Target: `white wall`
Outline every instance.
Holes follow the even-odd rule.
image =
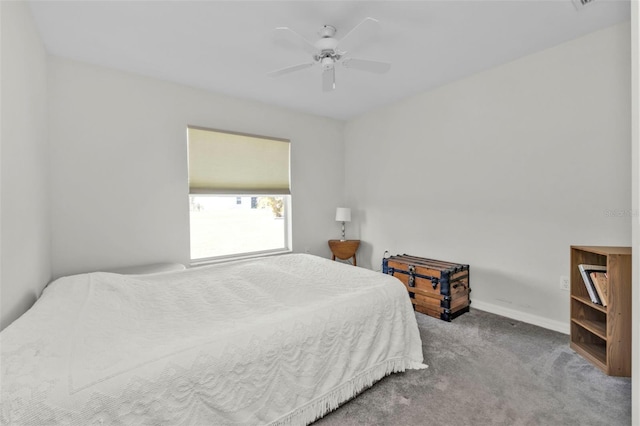
[[[630,26],[628,22],[597,32],[367,114],[347,124],[345,131],[347,201],[361,219],[352,226],[365,243],[359,261],[377,270],[384,250],[471,264],[472,306],[568,332],[569,294],[559,289],[560,275],[569,276],[569,245],[631,245],[631,228],[628,213],[631,207],[630,84]],[[623,216],[610,218],[608,210]]]
[[[290,139],[292,163],[293,250],[328,256],[327,239],[337,235],[334,208],[344,202],[343,122],[293,112],[275,107],[219,95],[175,84],[59,58],[52,58],[49,64],[51,165],[52,171],[53,269],[54,276],[90,270],[164,261],[189,263],[189,241],[186,126],[191,125]]]
[[[1,18],[1,44],[2,58],[0,83],[1,87],[1,197],[2,212],[1,217],[0,286],[0,329],[4,328],[31,306],[51,276],[50,217],[46,104],[47,100],[46,73],[46,54],[38,34],[28,6],[23,2],[0,2]]]

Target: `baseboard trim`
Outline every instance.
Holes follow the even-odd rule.
[[[537,315],[526,313],[512,309],[475,300],[473,300],[471,306],[472,309],[476,309],[513,319],[555,331],[565,334],[570,334],[569,329],[569,325],[562,322],[548,319]]]

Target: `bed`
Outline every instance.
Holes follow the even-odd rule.
[[[390,373],[425,368],[416,320],[405,287],[393,277],[306,254],[291,254],[159,273],[133,275],[99,272],[62,277],[51,283],[31,309],[0,333],[2,423],[14,425],[88,424],[123,425],[288,425],[309,424]]]

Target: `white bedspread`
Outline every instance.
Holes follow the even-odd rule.
[[[155,275],[131,276],[107,273],[82,274],[58,279],[46,288],[42,296],[30,310],[0,333],[2,424],[20,425],[72,424],[141,425],[308,424],[389,373],[424,367],[416,320],[404,286],[393,277],[309,255],[295,254],[242,261]]]

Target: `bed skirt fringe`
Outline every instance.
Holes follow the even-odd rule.
[[[409,369],[425,369],[429,367],[422,363],[409,360],[405,358],[396,358],[381,363],[355,376],[348,381],[341,384],[327,393],[314,399],[302,406],[269,424],[271,426],[290,426],[307,425],[322,417],[326,414],[334,410],[343,403],[349,400],[384,377],[393,373],[403,372]]]

